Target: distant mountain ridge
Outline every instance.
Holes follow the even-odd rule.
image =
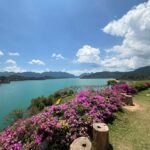
[[[150,66],[144,66],[146,67],[142,67],[137,69],[136,70],[124,73],[123,75],[118,78],[119,79],[126,80],[130,79],[128,80],[150,80]]]
[[[142,67],[137,69],[133,71],[125,72],[117,72],[119,71],[111,72],[107,71],[92,73],[88,75],[89,74],[85,75],[82,75],[81,78],[85,78],[89,79],[94,78],[112,78],[126,80],[143,80],[150,79],[150,66],[144,66],[146,67]]]
[[[32,78],[74,78],[76,77],[72,74],[64,72],[50,72],[52,71],[48,72],[39,73],[33,72],[23,72],[19,73],[11,72],[0,72],[0,76],[10,77],[15,76],[21,77]]]
[[[116,72],[102,71],[104,72],[99,72],[88,74],[90,75],[84,75],[80,77],[82,78],[117,78],[124,74],[124,72]]]
[[[126,80],[137,80],[150,79],[150,66],[146,66],[137,69],[133,71],[125,72],[121,72],[117,71],[113,72],[106,71],[93,73],[85,73],[77,77],[81,78],[85,79],[100,78],[112,78]],[[27,80],[32,79],[30,80],[47,79],[52,79],[69,78],[76,78],[77,76],[74,75],[66,72],[54,72],[50,71],[48,72],[39,73],[33,72],[24,72],[20,73],[8,72],[0,72],[0,77],[5,77],[11,80]]]

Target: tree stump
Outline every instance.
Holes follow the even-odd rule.
[[[92,145],[90,141],[87,137],[80,137],[76,139],[75,139],[70,146],[70,150],[91,150],[92,149]]]
[[[93,146],[94,150],[108,150],[109,148],[109,130],[108,126],[104,123],[94,123],[93,126]]]
[[[130,95],[128,95],[124,93],[121,94],[125,97],[124,103],[129,106],[134,106],[132,96]]]

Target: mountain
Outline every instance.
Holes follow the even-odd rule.
[[[0,76],[11,77],[16,78],[14,77],[25,78],[34,78],[32,79],[41,78],[45,78],[43,79],[50,78],[54,78],[52,79],[59,78],[75,78],[75,76],[69,73],[63,72],[45,72],[41,73],[31,72],[14,73],[15,72],[0,72]]]
[[[113,78],[123,80],[143,80],[150,79],[150,66],[144,66],[146,67],[142,67],[137,69],[133,71],[125,72],[111,72],[107,71],[92,73],[91,74],[82,76],[81,78]]]
[[[117,78],[124,74],[124,72],[113,72],[106,71],[102,72],[98,72],[83,76],[80,78]]]
[[[118,71],[112,72],[107,71],[92,73],[85,73],[80,75],[79,77],[82,78],[113,78],[123,80],[143,80],[150,79],[150,66],[146,66],[137,69],[133,71],[127,72],[116,72]],[[7,77],[6,81],[7,80],[11,80],[9,81],[16,80],[32,80],[47,79],[51,79],[68,78],[73,78],[77,77],[72,74],[64,72],[53,72],[51,71],[49,72],[38,73],[34,72],[24,72],[20,73],[8,72],[0,72],[0,77]]]
[[[142,67],[137,69],[136,70],[124,73],[123,75],[118,78],[118,79],[125,80],[150,80],[150,66],[144,66],[146,67]]]
[[[64,72],[45,72],[41,74],[44,76],[50,76],[54,78],[74,78],[76,77],[72,74]]]
[[[133,71],[136,72],[146,73],[150,74],[150,66],[144,66],[146,67],[142,67],[135,70]]]

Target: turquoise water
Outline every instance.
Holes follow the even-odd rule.
[[[77,79],[54,79],[44,80],[20,81],[12,82],[9,84],[1,84],[0,87],[0,128],[1,128],[5,127],[4,120],[4,118],[8,113],[17,108],[27,108],[30,104],[31,99],[40,96],[47,96],[53,93],[58,90],[66,87],[75,86],[88,86],[92,85],[97,86],[101,86],[106,85],[106,83],[108,79],[81,79],[75,78]]]

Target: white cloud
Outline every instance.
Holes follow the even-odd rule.
[[[121,66],[120,64],[124,65],[124,67],[136,68],[142,66],[150,65],[150,15],[150,0],[149,1],[144,3],[140,4],[129,11],[122,17],[118,20],[115,20],[109,23],[103,29],[104,32],[110,34],[114,36],[118,36],[123,37],[123,41],[122,44],[118,45],[114,45],[113,47],[109,49],[109,52],[115,52],[117,59],[112,58],[109,60],[113,59],[113,61],[111,61],[110,65],[118,64]],[[102,62],[106,65],[109,61],[108,59]]]
[[[136,68],[138,68],[144,66],[146,65],[144,64],[150,64],[150,60],[148,59],[140,58],[136,56],[132,56],[134,57],[126,58],[121,58],[113,57],[105,59],[101,62],[102,66],[106,69],[112,71],[118,71],[116,70],[125,71],[132,70]]]
[[[3,56],[4,54],[0,49],[0,56]]]
[[[57,60],[61,60],[65,59],[63,55],[62,54],[58,54],[54,53],[51,55],[51,57],[56,59]]]
[[[145,66],[145,64],[150,64],[150,59],[139,58],[136,56],[132,56],[134,57],[126,58],[122,58],[112,57],[101,60],[101,64],[96,67],[90,69],[74,70],[65,70],[66,72],[71,73],[78,76],[79,75],[83,74],[84,73],[92,73],[106,71],[130,71],[140,67]]]
[[[8,66],[3,69],[3,71],[14,72],[25,72],[26,70],[21,68],[16,65],[12,65],[14,66]]]
[[[46,64],[42,61],[38,59],[33,59],[28,63],[30,64],[43,65],[44,65]]]
[[[19,56],[21,55],[17,52],[11,53],[13,52],[9,52],[8,55],[13,56]]]
[[[15,61],[12,59],[8,59],[8,61],[7,59],[5,63],[9,66],[4,67],[2,70],[2,71],[15,72],[25,72],[26,70],[22,68],[17,65],[16,61]]]
[[[97,48],[92,47],[89,45],[84,45],[83,47],[78,50],[76,55],[77,57],[77,62],[80,63],[88,63],[99,64],[100,62],[100,50]]]
[[[7,64],[12,65],[16,65],[16,61],[12,60],[13,59],[8,59],[6,62]]]

